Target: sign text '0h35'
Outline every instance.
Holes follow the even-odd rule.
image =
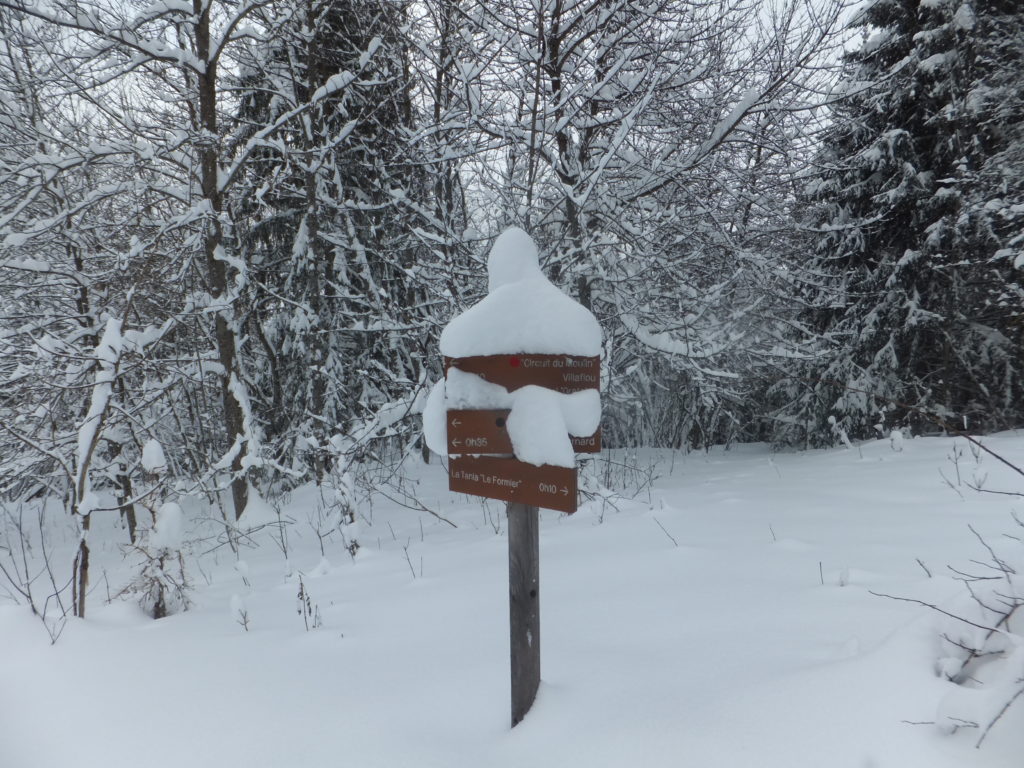
[[[479,410],[447,410],[447,446],[449,455],[466,454],[513,454],[513,443],[505,425],[510,411],[506,409],[483,409]],[[574,450],[578,453],[599,453],[601,449],[601,432],[599,427],[594,434],[587,436],[569,436]]]

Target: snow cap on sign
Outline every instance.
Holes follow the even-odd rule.
[[[513,453],[518,460],[539,466],[545,464],[572,468],[576,466],[575,455],[568,433],[567,425],[562,410],[562,399],[568,396],[555,391],[537,386],[527,386],[515,391],[513,407],[507,418],[507,430],[513,445]]]
[[[488,262],[489,294],[484,299],[451,321],[440,336],[440,348],[443,355],[450,357],[521,353],[596,356],[601,352],[601,331],[596,319],[590,312],[549,282],[540,270],[536,245],[522,229],[510,228],[498,237],[492,248]]]
[[[494,242],[488,260],[488,289],[491,294],[499,287],[527,279],[544,278],[540,269],[538,249],[531,237],[521,228],[511,227],[503,232]]]

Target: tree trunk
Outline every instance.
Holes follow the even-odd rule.
[[[223,234],[220,218],[223,206],[218,177],[217,92],[216,86],[217,60],[210,55],[210,6],[199,0],[192,0],[196,19],[196,50],[198,58],[206,64],[205,70],[198,76],[199,121],[202,134],[200,145],[200,163],[202,196],[209,204],[210,217],[204,232],[204,247],[211,296],[215,302],[225,300],[229,289],[227,266],[221,257]],[[244,431],[244,412],[233,387],[243,385],[237,376],[238,358],[235,331],[230,320],[234,314],[234,307],[218,307],[215,317],[215,337],[222,369],[222,398],[225,429],[229,446],[240,443],[231,463],[231,490],[236,520],[244,513],[247,502],[247,485],[242,468],[247,449]]]
[[[85,610],[89,571],[89,558],[90,552],[87,541],[90,525],[91,515],[82,516],[81,525],[79,549],[73,564],[72,589],[73,614],[79,618],[85,618]]]

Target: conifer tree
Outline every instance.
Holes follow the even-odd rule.
[[[254,267],[252,311],[247,321],[252,333],[257,410],[279,467],[289,463],[297,478],[312,468],[319,478],[339,446],[327,447],[333,436],[359,430],[383,406],[408,395],[419,374],[419,301],[411,275],[416,253],[408,204],[428,186],[408,159],[404,139],[413,119],[403,32],[404,4],[377,0],[326,0],[298,6],[254,52],[242,80],[241,118],[250,126],[238,139],[248,141],[264,125],[284,119],[286,140],[269,143],[235,195],[233,209],[243,247]],[[336,93],[292,121],[287,114],[332,82]]]
[[[836,435],[862,436],[899,426],[920,424],[923,413],[967,419],[969,427],[995,428],[1015,423],[1021,417],[1020,343],[1011,308],[1021,297],[1008,246],[1019,235],[1003,190],[1008,190],[1005,155],[1013,150],[1020,112],[1019,63],[1024,39],[1020,34],[1022,12],[1014,3],[946,0],[875,0],[859,20],[867,31],[861,47],[847,57],[844,100],[834,111],[823,158],[824,171],[810,192],[820,206],[819,238],[811,272],[816,276],[817,307],[810,317],[823,338],[820,358],[801,373],[808,382],[794,408],[784,410],[782,435],[794,440],[805,429],[815,442],[827,442]]]

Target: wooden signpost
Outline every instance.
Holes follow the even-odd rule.
[[[506,428],[507,410],[483,409],[460,409],[447,411],[447,447],[450,458],[449,488],[453,491],[573,513],[577,505],[576,469],[548,465],[536,466],[510,458],[514,447]],[[600,388],[600,361],[598,357],[546,354],[514,354],[510,355],[487,355],[457,358],[444,357],[445,372],[455,369],[476,375],[511,392],[528,385],[539,386],[566,394]],[[593,453],[600,452],[601,436],[599,428],[592,436],[569,436],[577,452]]]
[[[513,445],[505,424],[510,411],[490,409],[468,410],[447,411],[447,445],[449,456],[449,487],[452,491],[508,501],[511,684],[512,726],[518,725],[533,704],[540,681],[539,559],[539,506],[572,514],[577,508],[577,472],[575,467],[537,466],[513,458]],[[544,354],[489,355],[444,359],[446,377],[451,368],[476,375],[511,392],[530,384],[567,394],[600,387],[600,363],[598,357]],[[601,450],[600,428],[592,436],[569,436],[576,452],[595,453]]]
[[[519,724],[532,705],[540,682],[539,554],[539,506],[573,514],[577,506],[577,472],[567,441],[578,452],[600,452],[599,408],[601,329],[592,312],[548,281],[540,268],[538,248],[527,231],[511,226],[496,238],[487,260],[488,295],[449,322],[438,341],[444,358],[445,381],[436,385],[426,403],[424,434],[431,449],[449,453],[449,487],[453,491],[507,501],[508,521],[512,726]],[[517,459],[519,454],[570,466],[536,465]],[[481,383],[477,378],[513,393],[525,387],[542,388],[508,396]],[[592,435],[559,435],[560,430],[596,429]],[[440,407],[448,403],[462,407],[442,417]],[[445,438],[438,434],[443,421],[448,434]],[[512,409],[494,409],[500,403]]]

